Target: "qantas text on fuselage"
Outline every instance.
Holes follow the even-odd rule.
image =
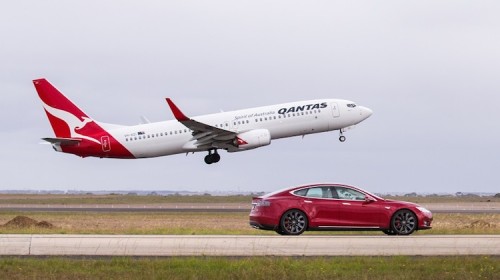
[[[219,150],[230,152],[245,151],[268,145],[276,139],[337,130],[340,132],[339,141],[345,141],[344,131],[371,116],[372,112],[369,108],[357,105],[351,101],[340,99],[321,99],[293,102],[192,117],[186,116],[168,97],[166,100],[176,120],[128,126],[104,123],[92,119],[45,79],[38,79],[33,82],[56,137],[42,138],[50,143],[56,151],[68,153],[83,157],[118,158],[129,159],[155,157],[194,152],[209,152],[205,157],[206,164],[217,163],[220,159]]]

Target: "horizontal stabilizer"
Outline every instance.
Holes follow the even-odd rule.
[[[44,140],[52,144],[66,145],[68,146],[75,145],[79,144],[82,140],[81,139],[71,138],[42,138],[42,140]]]

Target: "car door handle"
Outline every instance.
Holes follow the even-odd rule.
[[[308,200],[304,200],[304,203],[312,203],[312,201]]]
[[[347,202],[343,202],[342,205],[351,205],[351,204]]]

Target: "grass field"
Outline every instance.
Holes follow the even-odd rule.
[[[279,257],[232,258],[210,257],[164,258],[132,258],[128,257],[95,259],[77,258],[18,258],[10,257],[0,258],[0,278],[5,277],[9,279],[302,279],[439,279],[499,279],[500,273],[500,258],[487,256],[441,257],[399,257],[331,257],[327,258]]]
[[[38,221],[45,221],[53,225],[53,228],[42,228],[33,226],[27,227],[0,227],[0,233],[28,233],[32,234],[41,233],[82,234],[181,234],[196,235],[219,234],[255,235],[260,234],[276,234],[272,231],[264,231],[251,228],[248,224],[248,213],[220,213],[186,212],[120,212],[116,213],[74,212],[11,212],[1,211],[0,216],[0,225],[4,225],[15,217],[21,215],[27,216]],[[500,234],[500,214],[438,214],[434,215],[433,229],[418,232],[415,234]],[[306,234],[349,234],[349,232],[306,232]],[[383,234],[380,232],[366,232],[370,234]],[[364,234],[364,232],[356,232],[356,234]]]
[[[0,204],[54,204],[67,205],[80,204],[84,205],[89,204],[146,204],[173,203],[241,203],[250,204],[251,202],[252,196],[216,196],[204,195],[182,196],[178,195],[164,196],[147,195],[149,196],[127,195],[119,195],[115,194],[105,195],[58,195],[54,194],[46,195],[32,195],[2,194],[0,197]]]

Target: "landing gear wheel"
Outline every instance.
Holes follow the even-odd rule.
[[[212,155],[208,154],[210,155],[205,156],[204,160],[206,164],[210,164],[214,163],[212,161]]]
[[[339,137],[339,141],[341,142],[345,142],[346,138],[346,137],[342,135]]]
[[[400,235],[408,235],[414,232],[417,228],[417,217],[412,211],[405,209],[396,212],[391,219],[391,231],[395,233],[393,234]]]
[[[212,153],[212,162],[215,163],[219,162],[220,160],[220,155],[218,153],[214,153],[213,155]]]
[[[283,235],[299,235],[303,233],[307,228],[308,224],[308,220],[305,214],[299,210],[294,209],[286,211],[281,218],[279,227],[281,230]]]
[[[205,163],[208,164],[216,163],[220,161],[220,156],[217,152],[217,150],[215,150],[213,154],[210,150],[209,153],[204,159]]]

